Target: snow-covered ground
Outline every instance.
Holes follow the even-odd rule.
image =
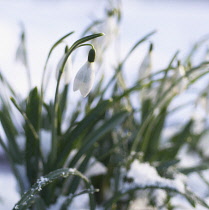
[[[86,1],[82,0],[51,1],[21,0],[2,1],[0,3],[0,69],[16,87],[20,92],[26,90],[27,84],[25,77],[25,72],[20,69],[14,61],[15,51],[18,45],[20,30],[19,23],[23,22],[25,26],[27,43],[29,54],[29,63],[31,68],[33,84],[35,85],[40,84],[40,81],[44,63],[49,49],[56,40],[65,34],[71,31],[76,31],[75,35],[68,39],[70,42],[76,40],[88,24],[97,17],[103,17],[105,4],[106,0],[90,0]],[[209,1],[166,1],[130,0],[123,0],[123,13],[121,31],[121,47],[120,53],[122,57],[138,39],[153,30],[157,30],[157,34],[151,39],[154,43],[154,65],[156,69],[163,68],[177,49],[181,50],[180,56],[184,56],[188,51],[193,43],[205,35],[209,33],[208,23],[209,21]],[[11,173],[0,162],[0,209],[8,210],[12,208],[14,204],[18,199],[18,195],[15,191],[15,182]],[[140,64],[144,54],[147,49],[147,45],[143,45],[134,55],[130,60],[128,64],[135,63]],[[133,69],[132,73],[126,73],[127,81],[131,81],[136,74],[137,69]],[[77,92],[72,95],[78,96]]]

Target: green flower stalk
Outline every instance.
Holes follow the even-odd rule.
[[[61,77],[63,73],[68,59],[72,52],[78,48],[83,46],[90,45],[88,44],[83,44],[86,42],[96,38],[105,35],[102,33],[97,33],[99,34],[95,34],[84,37],[76,41],[68,50],[65,54],[65,56],[59,70],[56,88],[54,100],[54,105],[52,115],[53,119],[52,128],[52,145],[51,152],[49,160],[49,169],[53,168],[54,161],[56,161],[57,155],[57,151],[58,147],[57,142],[57,124],[58,102],[58,98],[59,88]],[[94,61],[93,57],[95,57],[95,52],[94,54],[92,50],[90,50],[89,55],[88,62],[92,63]],[[93,84],[93,78],[92,80],[92,86]],[[92,45],[91,44],[93,50],[94,49]]]

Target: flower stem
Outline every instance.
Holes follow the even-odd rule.
[[[57,157],[58,142],[57,137],[57,117],[59,102],[58,104],[58,99],[59,87],[62,74],[64,70],[64,68],[68,58],[74,50],[80,46],[84,43],[93,39],[105,35],[102,33],[97,33],[99,34],[95,34],[88,36],[84,37],[78,40],[71,46],[66,54],[66,56],[64,57],[62,65],[61,65],[58,77],[56,88],[54,100],[54,103],[52,115],[52,142],[51,151],[48,162],[49,162],[49,169],[52,170]]]

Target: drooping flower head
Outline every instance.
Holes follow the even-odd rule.
[[[73,87],[73,91],[81,90],[80,91],[81,95],[84,97],[86,97],[89,93],[93,86],[95,75],[94,67],[95,53],[95,49],[92,48],[89,52],[88,56],[88,60],[87,61],[81,68],[77,73],[75,77]]]
[[[149,51],[148,52],[144,58],[140,66],[138,74],[139,74],[139,77],[140,79],[146,77],[150,75],[152,70],[152,58],[153,44],[151,43],[149,47]]]

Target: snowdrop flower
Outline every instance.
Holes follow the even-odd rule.
[[[186,74],[185,69],[183,65],[181,65],[180,61],[178,61],[178,65],[176,69],[174,74],[171,79],[171,82],[177,80],[178,80],[182,77],[183,77],[179,83],[173,88],[173,93],[175,94],[179,94],[184,91],[187,87],[189,81],[188,80],[186,77]]]
[[[73,87],[73,91],[81,90],[80,91],[81,95],[84,97],[86,97],[89,93],[92,88],[95,76],[95,73],[93,63],[95,59],[95,51],[93,48],[89,51],[88,60],[81,68],[76,75],[74,81]]]
[[[144,58],[139,68],[138,74],[138,78],[141,79],[148,77],[151,74],[152,70],[152,56],[153,44],[151,43],[149,47],[149,51],[148,52]],[[156,93],[155,89],[149,88],[145,88],[141,90],[140,96],[142,101],[152,98],[156,95]],[[147,78],[146,81],[150,79],[148,78]]]
[[[64,81],[65,85],[69,84],[71,79],[71,75],[70,72],[72,69],[72,59],[70,55],[69,57],[63,71],[62,76],[64,79]],[[65,54],[60,60],[57,66],[56,71],[56,78],[58,79],[59,72],[65,58]]]
[[[151,42],[148,53],[147,54],[144,58],[139,69],[138,75],[139,73],[139,78],[143,78],[149,76],[151,74],[152,64],[152,55],[153,45]]]
[[[70,83],[71,77],[70,71],[72,70],[72,60],[71,56],[69,56],[64,68],[64,70],[62,74],[62,78],[64,78],[64,84],[67,85]],[[68,49],[67,45],[65,49],[65,53],[62,57],[57,65],[56,72],[56,77],[58,80],[59,71],[60,71],[66,55]]]
[[[27,66],[26,50],[25,43],[25,36],[24,32],[22,32],[21,37],[21,39],[16,52],[16,56],[15,58],[17,62],[19,62],[24,65]]]

